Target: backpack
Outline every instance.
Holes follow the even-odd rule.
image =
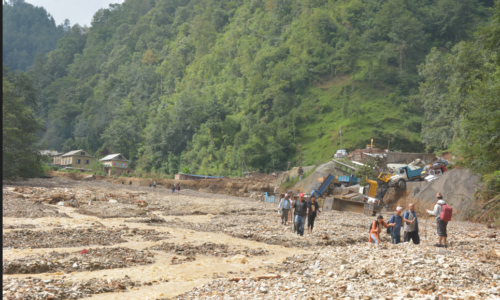
[[[440,204],[442,208],[442,210],[439,217],[442,221],[447,222],[451,221],[452,215],[452,207],[451,207],[445,203],[446,204]]]

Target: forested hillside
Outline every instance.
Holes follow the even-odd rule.
[[[3,1],[3,63],[9,68],[21,70],[25,70],[32,65],[34,57],[38,53],[46,54],[56,48],[57,40],[64,36],[65,30],[69,30],[69,22],[67,19],[64,25],[56,26],[54,19],[43,7],[36,7],[21,0],[11,0],[9,1]]]
[[[339,145],[339,129],[342,125],[343,145],[349,148],[362,147],[373,137],[376,145],[408,151],[423,151],[426,146],[422,141],[422,126],[426,129],[435,120],[424,109],[434,109],[419,92],[419,84],[426,76],[423,67],[427,54],[446,58],[460,41],[472,39],[476,29],[487,24],[492,12],[492,1],[465,0],[408,1],[402,0],[224,0],[220,1],[178,0],[128,0],[121,4],[97,11],[88,32],[75,24],[57,44],[57,48],[44,57],[37,57],[30,72],[40,90],[38,113],[48,127],[42,139],[50,148],[64,151],[83,148],[99,156],[121,151],[138,169],[173,174],[188,165],[191,172],[226,175],[239,174],[243,165],[264,171],[285,169],[287,160],[296,164],[297,145],[302,142],[304,164],[311,164],[331,158]],[[428,143],[432,150],[447,148],[448,142],[439,144]]]

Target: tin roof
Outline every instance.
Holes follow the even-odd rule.
[[[118,154],[112,154],[108,155],[105,157],[99,160],[100,161],[116,160],[120,160],[130,162],[120,153],[116,153]],[[118,158],[121,154],[122,158]]]
[[[78,150],[74,150],[66,153],[61,156],[69,156],[78,155],[78,152],[86,151],[82,149]],[[92,157],[94,156],[88,155],[84,155],[87,156]]]

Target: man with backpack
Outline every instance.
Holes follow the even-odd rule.
[[[441,193],[437,193],[436,198],[437,196],[437,202],[435,206],[433,211],[427,210],[427,213],[436,217],[437,223],[437,233],[439,238],[438,243],[433,246],[437,247],[442,247],[447,248],[446,241],[447,243],[447,223],[451,220],[452,216],[452,208],[446,204],[446,202],[441,198],[443,198]]]

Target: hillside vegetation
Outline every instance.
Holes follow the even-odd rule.
[[[64,151],[83,148],[99,156],[121,151],[138,169],[173,174],[187,165],[193,173],[235,175],[248,168],[265,171],[286,169],[288,160],[296,165],[298,144],[302,142],[304,166],[331,158],[339,145],[339,130],[342,126],[343,146],[351,149],[364,146],[373,138],[377,146],[394,148],[406,151],[423,151],[426,146],[422,141],[422,125],[427,126],[424,100],[419,91],[419,83],[425,76],[417,67],[424,62],[428,53],[445,59],[460,41],[472,39],[476,28],[487,24],[493,2],[473,0],[438,0],[434,1],[374,0],[250,0],[196,1],[128,0],[95,13],[90,30],[86,31],[76,24],[58,41],[56,49],[45,56],[36,58],[30,72],[40,90],[38,115],[45,121],[46,130],[42,138],[51,148]],[[428,145],[435,150],[446,148],[448,144]]]
[[[39,53],[44,55],[55,49],[58,39],[64,36],[65,31],[69,30],[69,23],[68,19],[63,25],[56,26],[54,19],[43,7],[36,7],[22,0],[12,0],[8,1],[3,1],[3,13],[2,18],[3,32],[3,63],[9,68],[21,70],[25,70],[32,65],[34,57]]]

